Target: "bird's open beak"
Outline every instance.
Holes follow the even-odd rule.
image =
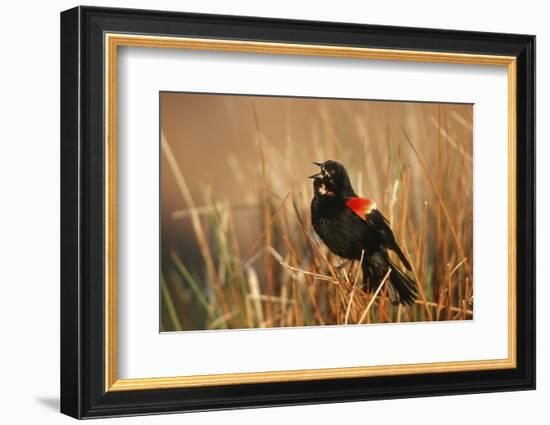
[[[323,177],[322,173],[317,173],[315,174],[308,177],[308,178],[312,179],[321,178]],[[313,164],[318,166],[321,167],[322,165],[322,163],[318,162],[313,162]]]
[[[323,175],[322,173],[316,173],[318,174],[314,174],[308,177],[308,179],[319,179],[324,176]],[[324,164],[321,162],[317,162],[313,161],[314,164],[318,166],[316,167],[320,167]]]

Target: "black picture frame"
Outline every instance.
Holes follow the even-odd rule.
[[[90,7],[77,7],[61,13],[61,413],[80,418],[320,403],[535,389],[535,36],[526,35],[443,30],[260,18]],[[105,392],[104,287],[104,179],[105,173],[103,137],[104,133],[104,36],[106,32],[129,33],[322,45],[514,56],[517,60],[517,367],[512,369],[288,382],[111,392]]]

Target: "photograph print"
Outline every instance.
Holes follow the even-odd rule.
[[[160,92],[160,223],[161,229],[160,332],[175,331],[403,323],[414,322],[472,320],[474,315],[473,248],[473,104],[266,96],[175,92]]]

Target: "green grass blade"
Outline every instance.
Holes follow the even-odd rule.
[[[193,291],[193,292],[201,304],[207,312],[210,317],[211,314],[211,310],[209,305],[204,295],[200,289],[198,284],[191,274],[174,252],[171,256],[178,270],[182,275]]]
[[[163,275],[161,275],[161,286],[163,298],[165,302],[167,308],[168,314],[172,323],[173,329],[179,331],[183,329],[183,328],[179,319],[177,315],[171,295]]]

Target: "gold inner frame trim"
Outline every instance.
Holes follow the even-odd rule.
[[[512,56],[502,56],[368,48],[226,40],[105,33],[105,132],[105,276],[105,368],[104,373],[105,391],[125,391],[277,382],[416,374],[490,370],[516,368],[516,259],[517,255],[516,212],[516,58]],[[116,369],[117,356],[116,297],[116,161],[116,149],[117,49],[121,46],[240,52],[271,54],[335,57],[347,58],[459,64],[505,66],[508,73],[508,283],[508,357],[504,359],[370,366],[262,372],[127,379],[118,379]]]

